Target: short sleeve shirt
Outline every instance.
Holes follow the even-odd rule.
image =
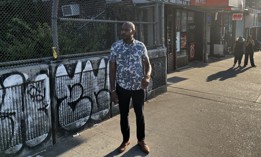
[[[143,67],[143,58],[146,57],[148,58],[148,54],[145,45],[141,42],[137,40],[134,40],[133,43],[129,44],[125,44],[122,39],[113,44],[111,48],[111,52],[109,56],[109,61],[112,62],[116,62],[116,83],[123,88],[127,90],[137,90],[141,89],[141,82],[144,76]]]

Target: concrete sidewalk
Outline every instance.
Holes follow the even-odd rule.
[[[256,51],[255,56],[256,68],[246,67],[247,68],[233,67],[233,58],[230,57],[219,59],[208,64],[197,62],[192,63],[186,68],[168,75],[168,92],[157,97],[145,103],[146,141],[150,147],[151,152],[147,155],[142,152],[137,145],[136,134],[135,116],[132,108],[130,111],[131,143],[125,152],[118,154],[117,147],[122,143],[122,138],[119,125],[120,121],[118,115],[91,128],[81,132],[76,136],[71,136],[61,139],[53,146],[34,156],[55,157],[114,157],[118,156],[133,157],[143,156],[160,157],[261,157],[261,120],[260,116],[261,110],[261,53]]]

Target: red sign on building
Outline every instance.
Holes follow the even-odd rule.
[[[239,20],[243,20],[243,13],[233,13],[232,16],[232,20],[235,21]]]
[[[191,4],[192,6],[196,6],[208,8],[213,8],[213,9],[217,8],[221,8],[225,10],[237,10],[242,11],[243,9],[243,0],[191,0]]]
[[[227,7],[229,4],[229,0],[191,0],[191,5],[198,6],[213,7]]]

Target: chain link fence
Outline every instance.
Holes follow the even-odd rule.
[[[104,0],[84,0],[86,1],[77,0],[73,1],[69,0],[14,0],[1,0],[0,5],[1,20],[0,27],[0,53],[2,57],[0,57],[0,63],[5,62],[21,60],[40,59],[46,57],[52,57],[52,47],[56,46],[60,56],[66,55],[79,54],[102,51],[109,51],[111,44],[120,38],[120,30],[121,26],[124,21],[134,21],[138,30],[135,37],[144,42],[149,49],[161,44],[156,39],[155,24],[155,6],[153,5],[139,7],[134,5],[131,1],[127,1],[120,3],[108,3]],[[55,8],[51,5],[58,1],[57,12],[57,33],[52,28],[52,12]],[[53,45],[53,36],[57,36],[58,41],[57,45]]]
[[[0,42],[0,52],[1,56],[0,58],[0,62],[4,62],[18,60],[30,59],[51,56],[51,51],[52,42],[50,24],[51,26],[51,3],[50,1],[26,0],[1,0],[0,5]]]

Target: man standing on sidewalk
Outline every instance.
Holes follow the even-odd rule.
[[[245,56],[244,63],[244,67],[246,67],[248,63],[248,57],[250,58],[250,62],[252,67],[256,67],[256,66],[254,62],[254,49],[255,43],[253,39],[252,40],[252,36],[248,36],[245,47]]]
[[[120,117],[120,122],[121,130],[123,137],[123,141],[119,148],[119,152],[125,151],[127,147],[130,143],[129,141],[130,137],[130,130],[128,118],[129,110],[130,99],[132,99],[134,111],[136,116],[136,128],[137,134],[138,144],[145,153],[149,153],[149,148],[145,142],[145,124],[143,111],[144,101],[144,89],[148,86],[150,79],[151,71],[151,67],[146,47],[143,43],[139,41],[134,39],[134,35],[136,31],[135,26],[132,22],[126,22],[122,25],[121,32],[122,39],[114,43],[111,48],[111,52],[109,56],[109,60],[110,72],[109,74],[110,78],[111,98],[114,103],[119,103]]]

